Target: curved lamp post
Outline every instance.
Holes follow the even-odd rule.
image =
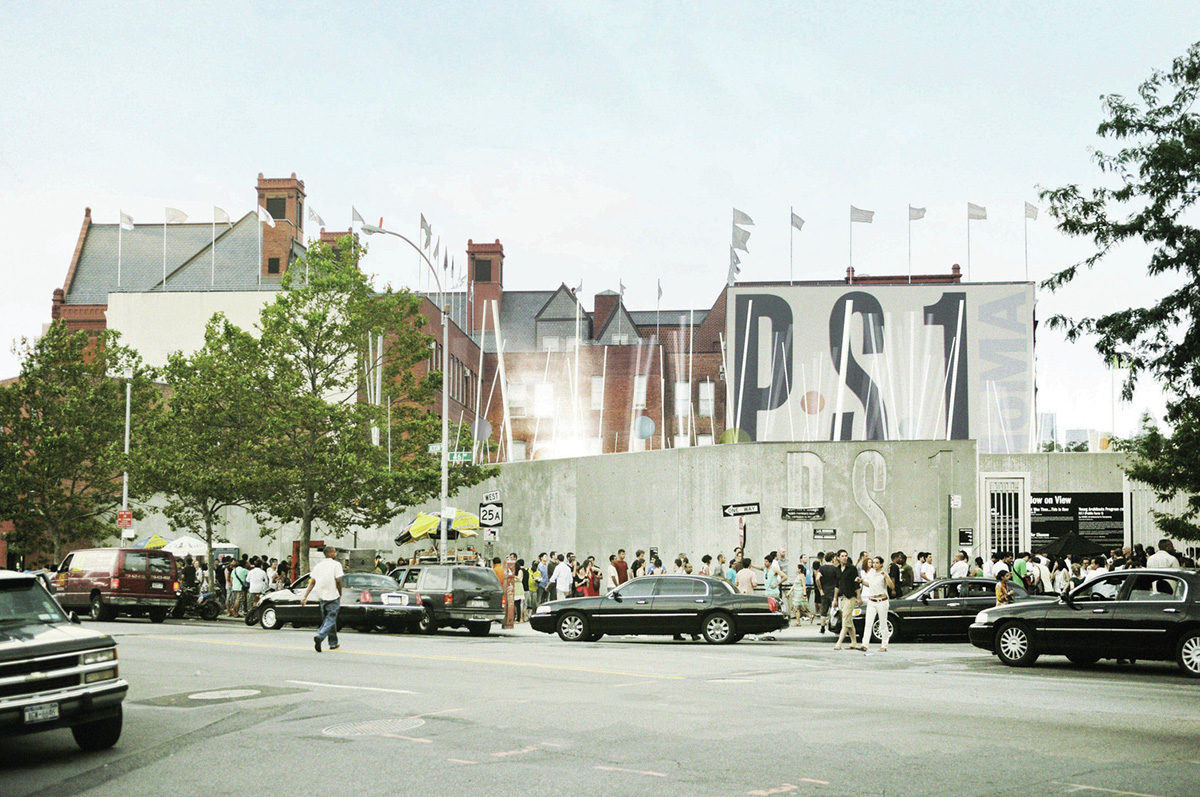
[[[449,388],[448,373],[449,369],[448,324],[448,314],[445,302],[445,294],[438,270],[418,245],[402,234],[375,225],[363,223],[362,229],[367,234],[387,234],[401,239],[416,251],[432,272],[441,298],[440,305],[442,329],[443,354],[442,363],[443,383],[442,387],[441,442],[440,465],[441,471],[440,510],[440,543],[439,558],[441,562],[445,563],[448,540],[448,444]]]

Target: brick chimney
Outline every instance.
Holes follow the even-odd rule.
[[[491,306],[492,301],[499,308],[503,292],[503,265],[504,255],[502,243],[497,238],[493,244],[484,243],[476,244],[470,239],[467,243],[468,266],[467,275],[468,282],[467,287],[468,295],[471,299],[470,326],[469,331],[494,328],[491,318],[492,311]],[[485,307],[488,320],[485,322]]]
[[[263,225],[262,261],[260,265],[262,276],[269,279],[278,279],[289,268],[293,242],[303,242],[304,197],[304,184],[293,172],[289,178],[265,178],[261,172],[258,176],[257,187],[258,204],[266,209],[277,222],[274,228]]]
[[[595,295],[594,299],[593,320],[593,335],[598,335],[617,306],[620,294],[611,290],[607,290]]]

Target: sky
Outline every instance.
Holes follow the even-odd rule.
[[[6,289],[0,296],[0,378],[20,372],[11,341],[38,335],[49,319],[52,291],[62,286],[87,205],[97,223],[114,223],[122,209],[140,223],[161,220],[165,205],[207,221],[215,204],[238,217],[254,208],[256,177],[297,175],[305,181],[308,204],[334,229],[348,229],[352,205],[370,220],[413,235],[422,213],[462,263],[467,240],[504,242],[506,290],[545,289],[584,282],[584,297],[623,284],[630,309],[654,309],[660,279],[663,309],[709,308],[725,283],[732,206],[755,219],[741,280],[841,279],[849,262],[849,205],[876,211],[873,225],[855,224],[852,259],[857,273],[904,274],[909,268],[908,204],[927,208],[927,218],[911,225],[911,266],[916,273],[944,273],[968,262],[966,203],[983,205],[989,218],[971,223],[970,260],[972,281],[1025,280],[1027,230],[1029,279],[1040,280],[1092,253],[1087,241],[1063,237],[1038,201],[1038,190],[1074,183],[1089,187],[1102,179],[1091,158],[1105,93],[1133,95],[1141,81],[1185,52],[1200,27],[1200,5],[1186,2],[838,3],[187,3],[52,4],[8,1],[0,5],[0,261]],[[1060,428],[1089,427],[1129,435],[1144,411],[1162,415],[1161,387],[1146,380],[1129,403],[1113,401],[1113,377],[1087,341],[1070,344],[1043,323],[1037,337],[1039,411],[1058,413]],[[1129,245],[1058,293],[1039,290],[1037,316],[1095,314],[1153,301],[1174,283],[1145,275],[1146,251]],[[421,287],[415,257],[400,241],[371,238],[364,268],[396,286]],[[790,235],[789,207],[806,220],[803,230]],[[1024,224],[1026,200],[1042,207],[1038,220]]]

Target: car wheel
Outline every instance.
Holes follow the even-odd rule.
[[[887,618],[888,628],[888,638],[889,642],[897,639],[897,635],[900,625],[900,621],[896,618],[890,616]],[[882,641],[883,637],[878,618],[872,628],[872,635]]]
[[[169,609],[164,608],[154,608],[149,610],[148,615],[151,622],[156,624],[164,622],[167,617]]]
[[[1009,623],[1001,627],[997,632],[995,648],[1000,661],[1009,666],[1028,666],[1035,662],[1039,654],[1036,651],[1031,637],[1026,627],[1019,623]]]
[[[486,622],[481,622],[469,623],[468,626],[469,633],[473,636],[486,636],[490,633],[491,627],[491,621]]]
[[[104,604],[100,595],[94,595],[91,600],[89,613],[92,620],[99,621],[108,621],[114,618],[115,613],[112,608]]]
[[[745,635],[741,633],[734,633],[730,638],[729,643],[736,643],[742,640]]]
[[[708,616],[704,621],[702,631],[705,640],[711,644],[723,644],[731,642],[735,633],[732,617],[724,612],[717,612]]]
[[[1200,678],[1200,631],[1191,631],[1183,636],[1178,643],[1176,651],[1176,658],[1179,665],[1186,675],[1195,678]]]
[[[557,632],[561,639],[568,642],[574,642],[584,640],[589,636],[589,632],[587,619],[581,614],[577,612],[567,612],[560,617],[557,623]]]
[[[428,608],[425,608],[420,617],[417,623],[417,629],[420,633],[428,635],[434,634],[438,628],[438,624],[434,620]]]
[[[118,704],[116,716],[74,726],[71,729],[74,739],[81,748],[88,751],[96,751],[108,749],[115,745],[121,734],[123,721],[121,708]]]
[[[588,636],[587,641],[592,642],[597,642],[605,636],[604,632],[593,632]]]
[[[269,604],[261,608],[259,622],[262,628],[268,630],[278,630],[282,625],[279,621],[276,609],[273,605]]]
[[[1086,653],[1070,653],[1065,655],[1069,661],[1078,666],[1087,667],[1095,664],[1100,659],[1099,655]]]
[[[247,626],[252,626],[260,622],[262,611],[261,607],[257,606],[248,611],[244,616],[244,621]]]
[[[201,605],[199,611],[201,618],[207,621],[214,621],[220,616],[221,608],[218,602],[210,601]]]

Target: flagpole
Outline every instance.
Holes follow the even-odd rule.
[[[210,286],[215,285],[215,211],[214,214],[212,224],[212,243],[211,250],[212,256],[211,267]]]
[[[911,248],[911,233],[912,211],[911,206],[909,206],[908,219],[908,284],[912,284],[912,271]]]
[[[262,265],[263,248],[262,233],[262,226],[263,222],[261,217],[258,213],[256,206],[256,219],[258,231],[258,288],[261,289]]]
[[[1029,280],[1028,242],[1028,211],[1022,215],[1024,215],[1024,244],[1025,266],[1025,281]]]
[[[970,234],[970,215],[968,210],[967,229],[967,242],[968,246],[967,259],[967,282],[971,282],[971,257]]]
[[[119,290],[121,286],[122,258],[122,244],[123,220],[119,216],[118,233],[118,261],[117,284]]]
[[[852,255],[853,247],[853,215],[850,222],[849,247],[849,266],[848,275],[849,283],[853,285],[853,259]]]
[[[166,242],[167,218],[166,209],[164,212],[163,248],[163,290],[166,291]]]

